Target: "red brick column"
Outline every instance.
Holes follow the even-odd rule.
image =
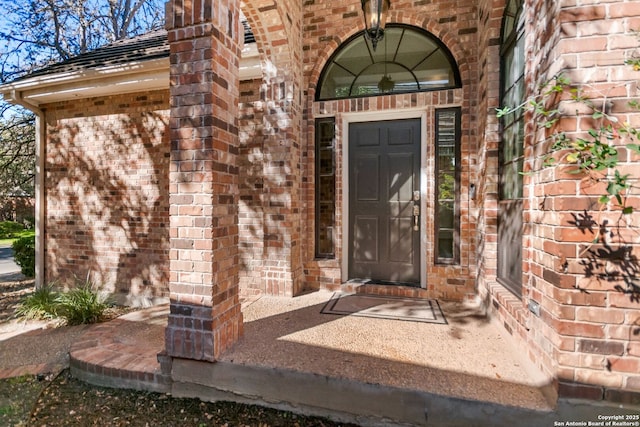
[[[171,305],[166,337],[166,353],[172,357],[213,361],[242,335],[242,317],[238,294],[238,229],[237,222],[238,174],[237,160],[238,148],[238,71],[241,31],[238,0],[172,0],[167,7],[167,25],[170,45],[171,105],[170,127],[171,137],[170,198],[170,291]]]

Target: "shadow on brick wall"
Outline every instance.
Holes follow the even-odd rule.
[[[634,234],[638,235],[638,231],[626,226],[623,216],[616,224],[605,218],[598,222],[588,210],[578,214],[572,214],[574,220],[569,222],[585,234],[590,233],[595,236],[591,244],[584,245],[580,248],[579,263],[583,267],[584,276],[589,279],[595,279],[604,283],[610,283],[612,289],[628,297],[631,303],[639,303],[638,308],[640,308],[640,261],[636,253],[638,248],[634,252],[634,245],[628,241]],[[583,288],[583,292],[589,292]]]
[[[118,299],[125,298],[127,303],[144,304],[155,298],[168,296],[169,244],[169,166],[170,146],[167,133],[168,115],[160,112],[122,113],[105,117],[63,117],[51,127],[47,146],[46,183],[47,192],[46,247],[46,280],[66,283],[89,277],[93,283],[114,292]],[[145,96],[135,98],[141,104],[153,102]]]

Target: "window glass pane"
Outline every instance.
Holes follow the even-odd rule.
[[[454,203],[453,199],[448,201],[442,201],[439,205],[439,213],[438,218],[439,224],[441,229],[445,228],[448,229],[454,229]]]
[[[522,157],[524,148],[522,143],[524,135],[524,124],[523,120],[518,120],[503,129],[501,149],[501,162],[504,164],[509,163],[520,157]]]
[[[327,99],[344,97],[348,97],[349,92],[354,75],[340,67],[334,66],[332,69],[332,73],[327,73],[324,78],[321,84],[321,99]]]
[[[438,259],[452,259],[454,256],[454,239],[452,230],[440,230],[438,237]]]
[[[522,175],[520,172],[522,169],[522,159],[517,160],[517,161],[503,165],[503,173],[501,177],[501,199],[505,200],[514,199],[522,198]]]
[[[453,72],[445,53],[441,51],[437,51],[422,62],[413,70],[419,81],[422,89],[441,87],[453,87],[455,83]]]
[[[404,68],[396,64],[388,63],[376,63],[367,68],[353,83],[351,96],[373,95],[388,92],[402,92],[417,91],[419,88],[414,74],[409,72]],[[381,83],[381,79],[386,76],[390,80],[390,85],[385,87]]]
[[[315,182],[316,204],[316,218],[315,225],[316,245],[315,249],[316,257],[328,258],[334,256],[335,199],[335,122],[333,118],[321,119],[316,121],[316,169]]]
[[[502,36],[502,65],[503,92],[501,98],[501,106],[515,107],[524,102],[525,94],[524,69],[525,65],[524,36],[523,28],[519,22],[522,18],[522,0],[510,0],[505,11]],[[522,172],[524,149],[524,118],[522,113],[506,115],[502,121],[502,139],[500,149],[500,196],[502,200],[516,199],[522,197]]]
[[[459,214],[458,210],[459,190],[456,166],[459,162],[459,109],[447,109],[436,111],[436,167],[437,171],[436,206],[437,211],[435,228],[436,238],[436,262],[443,263],[458,262],[459,244]]]

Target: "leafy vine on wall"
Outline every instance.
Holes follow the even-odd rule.
[[[640,167],[632,173],[625,165],[629,156],[640,156],[640,129],[636,128],[628,121],[619,119],[624,115],[612,113],[614,103],[607,94],[601,92],[594,86],[572,84],[565,74],[559,73],[539,87],[538,94],[515,106],[507,106],[497,109],[497,117],[502,118],[509,114],[529,112],[537,130],[541,130],[549,147],[543,157],[542,168],[565,166],[565,171],[589,182],[601,191],[598,201],[600,215],[594,216],[595,212],[586,210],[579,214],[572,214],[574,219],[569,223],[584,234],[593,236],[591,243],[583,247],[578,258],[585,277],[612,283],[615,290],[629,296],[632,302],[640,302],[640,263],[632,248],[638,239],[639,227],[633,223],[634,201],[638,201],[638,182]],[[640,101],[632,101],[628,103],[628,113],[640,113]],[[575,119],[577,131],[568,132],[562,122]],[[640,71],[640,58],[626,61],[635,71]],[[571,272],[566,259],[563,264],[563,273]],[[611,213],[618,214],[614,220]],[[588,292],[577,285],[578,289]]]

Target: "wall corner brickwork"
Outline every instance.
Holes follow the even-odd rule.
[[[532,240],[532,290],[529,297],[541,303],[543,319],[557,335],[554,341],[554,356],[557,363],[560,396],[581,397],[584,392],[591,397],[620,402],[632,394],[640,392],[640,302],[637,298],[640,251],[639,224],[630,217],[620,222],[621,212],[612,205],[604,206],[597,201],[606,188],[570,171],[571,166],[560,165],[531,176],[529,192],[532,212],[531,222],[535,224]],[[558,7],[557,16],[553,17],[555,31],[542,31],[536,39],[553,47],[545,57],[549,63],[539,60],[543,72],[533,83],[537,83],[561,71],[573,82],[582,86],[584,94],[594,98],[596,105],[606,98],[611,106],[609,112],[623,121],[639,126],[640,114],[627,103],[640,97],[636,87],[640,75],[623,62],[637,54],[640,43],[634,31],[640,15],[637,5],[623,2],[604,2],[596,5]],[[586,133],[594,125],[589,116],[574,116],[561,122],[562,129],[572,135]],[[638,156],[620,148],[620,171],[638,176]],[[640,197],[631,194],[628,202],[637,209]]]
[[[593,245],[603,221],[608,221],[610,231],[620,214],[609,207],[602,209],[597,200],[606,190],[603,186],[591,185],[581,176],[567,172],[567,166],[543,168],[543,156],[549,149],[549,142],[542,139],[530,115],[527,119],[525,146],[524,206],[523,273],[523,297],[517,298],[496,280],[495,262],[497,181],[489,178],[497,176],[499,129],[494,110],[499,101],[499,40],[504,1],[479,1],[483,67],[480,71],[479,112],[480,127],[485,133],[478,151],[480,169],[484,173],[479,182],[481,210],[478,227],[478,247],[479,265],[478,290],[482,298],[537,366],[554,380],[559,396],[620,402],[637,399],[640,367],[639,352],[640,304],[629,290],[637,280],[638,264],[637,224],[632,220],[621,236]],[[639,76],[624,65],[624,59],[633,57],[639,46],[638,39],[631,33],[640,13],[635,5],[622,2],[607,2],[581,6],[574,2],[525,2],[526,86],[529,94],[535,93],[539,85],[562,71],[572,82],[589,86],[608,98],[612,112],[636,126],[640,123],[640,117],[628,108],[628,101],[637,98],[636,82]],[[562,120],[559,128],[572,135],[589,130],[589,119]],[[637,170],[638,157],[622,149],[620,157],[623,171]],[[617,252],[630,254],[627,272],[614,278],[611,274],[626,268],[611,256]],[[577,227],[590,219],[594,221],[593,227]],[[630,199],[632,206],[638,206],[637,195]]]
[[[638,224],[634,221],[619,223],[620,212],[611,205],[603,206],[597,200],[607,189],[601,184],[595,184],[583,175],[571,172],[573,166],[561,163],[553,167],[543,167],[543,156],[551,147],[530,116],[525,146],[526,170],[531,172],[524,177],[525,193],[525,217],[523,306],[538,305],[541,314],[527,313],[529,348],[553,368],[560,396],[617,401],[638,392],[640,373],[640,304],[628,290],[637,280],[640,245]],[[528,13],[537,17],[527,29],[527,85],[531,94],[535,93],[540,85],[561,71],[573,83],[582,87],[597,104],[606,97],[611,106],[610,113],[638,126],[640,117],[628,107],[627,102],[638,97],[635,87],[638,78],[623,61],[636,53],[640,43],[631,32],[640,15],[636,5],[620,2],[605,2],[595,5],[582,6],[550,2],[534,2]],[[558,129],[573,137],[586,133],[594,124],[589,116],[574,116],[580,105],[574,103],[565,110],[568,117],[559,122]],[[622,148],[620,158],[623,171],[637,170],[637,158]],[[638,206],[638,196],[629,199],[633,206]],[[627,261],[615,254],[628,252]]]
[[[282,296],[298,295],[305,286],[302,265],[302,185],[303,179],[301,157],[303,135],[301,130],[302,108],[302,3],[293,1],[274,2],[270,0],[258,0],[243,4],[243,11],[254,33],[263,66],[262,80],[243,83],[243,91],[241,124],[242,128],[241,152],[250,154],[242,159],[243,164],[241,188],[242,197],[240,209],[242,234],[243,262],[247,270],[242,276],[242,284],[253,291]]]

